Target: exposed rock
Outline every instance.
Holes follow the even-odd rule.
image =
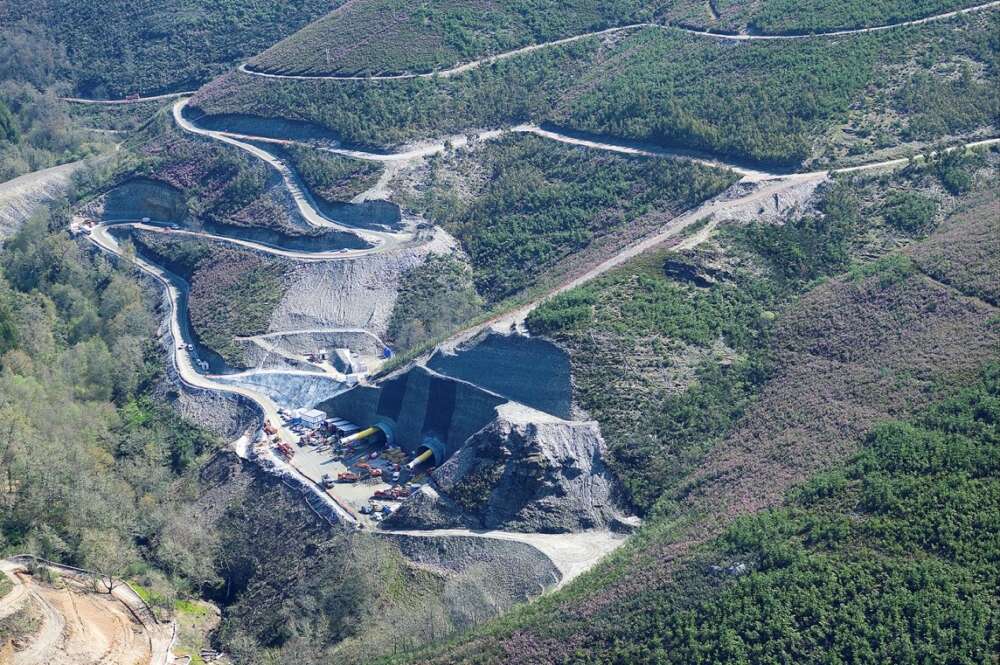
[[[706,288],[716,284],[721,280],[725,279],[726,272],[688,261],[678,255],[674,258],[668,258],[664,263],[663,269],[666,276],[678,281],[688,282],[698,287]]]
[[[497,419],[468,439],[467,444],[433,473],[438,490],[424,489],[412,496],[386,524],[393,527],[430,528],[458,527],[556,533],[604,528],[621,520],[613,499],[614,483],[603,459],[607,449],[596,422],[566,421],[514,403],[499,406]]]
[[[402,555],[412,563],[428,568],[452,578],[480,571],[489,573],[488,577],[480,575],[475,576],[478,585],[489,589],[491,597],[501,601],[506,605],[527,600],[542,589],[561,580],[561,575],[550,559],[533,546],[515,541],[465,536],[450,536],[438,537],[379,534],[396,542]]]
[[[85,215],[92,218],[110,221],[117,220],[137,220],[145,217],[166,222],[182,222],[188,215],[188,206],[181,191],[165,183],[146,178],[138,177],[125,182],[89,203],[82,210]]]
[[[455,347],[447,345],[439,347],[425,365],[438,373],[470,382],[509,399],[562,418],[572,418],[572,391],[569,356],[564,350],[549,341],[517,334],[505,334],[489,331]]]
[[[450,253],[456,242],[443,231],[435,230],[428,241],[414,246],[345,260],[305,263],[296,266],[290,276],[290,287],[272,316],[269,332],[331,328],[355,328],[365,330],[381,337],[385,334],[398,294],[400,275],[423,262],[429,253]]]
[[[64,195],[69,189],[71,176],[84,162],[80,161],[26,174],[0,184],[0,245],[5,238],[12,236],[27,219],[40,207],[47,204]]]

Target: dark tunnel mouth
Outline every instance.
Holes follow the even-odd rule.
[[[434,438],[425,439],[425,443],[418,446],[415,453],[416,458],[428,451],[432,452],[432,459],[419,465],[424,466],[429,464],[437,468],[446,461],[446,450],[444,444]]]

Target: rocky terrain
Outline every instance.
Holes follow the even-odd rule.
[[[615,482],[603,460],[607,450],[596,422],[566,421],[514,403],[508,403],[497,407],[497,418],[467,440],[455,454],[433,472],[434,483],[406,502],[386,523],[387,527],[418,529],[463,527],[473,529],[498,529],[547,533],[609,528],[621,515],[615,500]]]

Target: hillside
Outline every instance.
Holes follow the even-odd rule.
[[[253,1],[239,0],[209,7],[193,1],[80,3],[72,0],[13,0],[0,7],[0,23],[13,39],[25,34],[31,40],[32,48],[46,51],[55,63],[59,77],[69,81],[75,95],[100,99],[120,99],[132,94],[149,95],[196,88],[244,58],[255,54],[333,8],[330,0]]]
[[[980,371],[996,356],[996,307],[923,273],[899,253],[816,285],[786,286],[799,296],[743,288],[727,297],[749,299],[749,312],[705,305],[724,302],[737,266],[695,262],[720,282],[705,287],[663,278],[664,255],[652,254],[539,310],[528,326],[545,331],[571,348],[579,398],[603,421],[623,427],[613,461],[628,480],[633,498],[651,509],[644,530],[629,546],[573,585],[462,639],[401,662],[560,663],[586,653],[587,662],[655,662],[665,654],[686,654],[680,660],[747,658],[751,663],[784,658],[821,663],[831,649],[845,655],[859,650],[890,660],[911,650],[944,659],[988,651],[997,610],[989,557],[976,546],[998,514],[992,490],[997,478],[975,462],[996,443],[992,409],[996,399],[995,370]],[[996,194],[983,192],[962,200],[937,231],[911,245],[906,253],[944,252],[938,234],[974,238],[981,223],[996,231]],[[587,379],[620,349],[637,376],[634,357],[647,366],[651,392],[600,374],[632,402],[624,406]],[[664,361],[677,357],[677,345],[708,345],[718,334],[734,351],[721,356],[705,353],[694,371]],[[864,628],[841,635],[826,630],[849,622],[850,608],[879,613],[882,638]],[[962,608],[963,641],[954,641],[939,629],[955,615],[933,607]],[[927,537],[956,514],[973,521],[950,532],[948,546]],[[918,624],[895,621],[889,605],[922,608]],[[949,281],[964,271],[961,244],[949,245]],[[661,342],[644,338],[638,348],[631,339],[637,330],[659,332]],[[698,316],[717,326],[698,341]],[[685,305],[678,292],[701,292],[700,301]],[[915,172],[909,185],[935,186]],[[775,638],[762,643],[752,636],[765,629]],[[621,418],[643,414],[645,421],[628,425]],[[935,466],[936,450],[955,453]],[[752,307],[757,302],[777,310],[768,315]],[[927,583],[914,586],[905,581],[916,573]],[[914,560],[909,542],[926,554]],[[937,406],[935,402],[955,393],[955,401]],[[831,581],[853,579],[853,590]],[[941,502],[924,502],[937,491]]]
[[[372,74],[388,75],[412,72],[423,72],[518,48],[648,19],[653,11],[636,0],[617,0],[611,3],[582,0],[566,3],[537,0],[515,3],[477,2],[437,0],[416,6],[396,0],[381,0],[373,2],[347,4],[251,60],[250,66],[257,71],[284,74],[320,74],[354,76]]]
[[[0,8],[0,662],[28,665],[300,664],[545,665],[997,664],[1000,401],[1000,3],[969,0],[671,0],[667,1],[255,0],[84,3],[13,0]]]
[[[369,82],[331,79],[297,80],[232,73],[201,89],[191,103],[212,116],[235,114],[306,121],[349,144],[385,147],[419,139],[524,122],[551,123],[567,129],[679,148],[699,150],[733,161],[793,167],[807,160],[821,164],[905,143],[912,145],[987,132],[997,104],[996,68],[990,38],[997,31],[996,12],[983,12],[966,17],[889,31],[810,40],[734,42],[653,26],[604,38],[593,37],[524,54],[447,77]],[[934,44],[936,69],[926,72],[927,47]]]
[[[921,19],[982,4],[969,0],[942,0],[827,3],[813,1],[804,6],[784,0],[718,0],[708,3],[690,0],[647,3],[630,0],[599,4],[588,0],[560,3],[537,0],[512,4],[458,0],[437,0],[415,7],[395,0],[348,3],[250,60],[249,69],[267,74],[346,77],[389,76],[429,73],[524,48],[611,29],[642,24],[675,24],[718,32],[781,35],[864,28]]]

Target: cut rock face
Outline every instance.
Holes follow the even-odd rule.
[[[566,421],[515,403],[506,403],[497,408],[497,418],[467,440],[465,445],[433,473],[436,489],[424,488],[403,505],[386,524],[394,528],[434,528],[457,527],[555,533],[607,528],[621,519],[613,500],[614,482],[604,462],[606,445],[595,422]]]

